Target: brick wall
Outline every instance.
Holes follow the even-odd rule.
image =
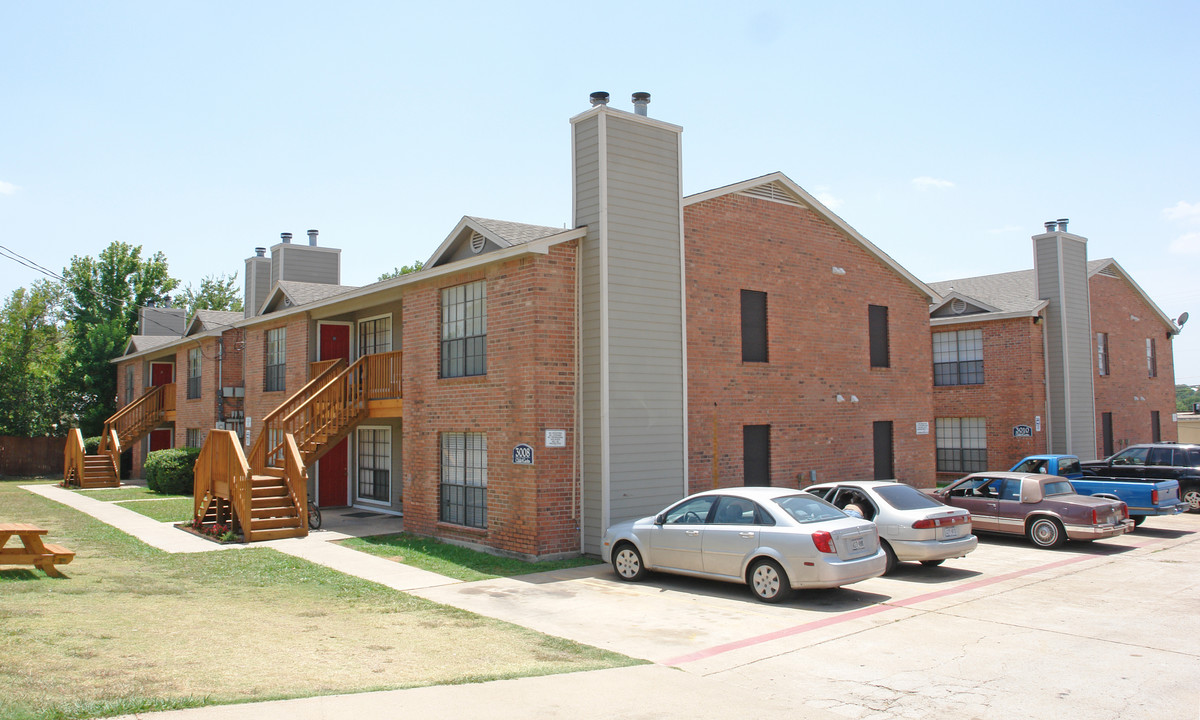
[[[927,298],[886,264],[812,210],[734,194],[719,197],[685,207],[689,410],[689,483],[693,492],[712,487],[715,445],[719,486],[743,485],[743,424],[771,424],[771,484],[793,488],[807,483],[812,470],[818,480],[871,479],[874,473],[872,430],[874,421],[893,421],[894,476],[917,486],[932,486],[934,479],[931,388],[932,374]],[[741,362],[740,290],[767,292],[769,362]],[[888,307],[890,368],[872,368],[869,363],[868,304]],[[917,422],[931,423],[930,434],[916,435]]]
[[[142,358],[138,358],[121,362],[116,364],[117,380],[117,410],[123,408],[141,396],[149,379],[144,374],[144,362]],[[144,457],[142,443],[138,442],[133,444],[132,451],[132,464],[129,477],[138,478],[143,476]],[[127,371],[129,367],[133,368],[133,378],[132,393],[130,393],[130,386],[127,381]],[[127,401],[131,396],[131,400]]]
[[[308,381],[308,366],[310,361],[309,322],[307,314],[294,314],[273,322],[265,322],[245,329],[244,359],[245,415],[252,420],[246,432],[246,447],[252,446],[262,427],[261,420],[303,386]],[[287,360],[285,386],[283,391],[264,392],[265,351],[265,339],[267,330],[286,326],[285,348]]]
[[[1167,336],[1167,327],[1133,287],[1125,279],[1096,274],[1089,279],[1092,313],[1093,349],[1095,353],[1095,333],[1108,333],[1110,374],[1106,376],[1095,375],[1097,456],[1104,457],[1102,413],[1112,412],[1114,452],[1128,445],[1151,441],[1151,411],[1158,410],[1160,415],[1161,437],[1163,441],[1177,441],[1177,428],[1171,417],[1176,410],[1174,385],[1172,343]],[[1158,375],[1153,379],[1147,375],[1146,338],[1155,338]]]
[[[1027,455],[1046,452],[1047,437],[1044,346],[1042,335],[1043,325],[1026,317],[983,322],[941,325],[932,327],[932,333],[982,329],[983,345],[984,383],[979,385],[935,386],[933,390],[934,413],[938,418],[986,417],[987,470],[1005,470]],[[1013,427],[1026,424],[1035,430],[1032,438],[1013,438]],[[963,476],[960,472],[938,474],[939,480],[948,480]],[[1039,415],[1042,420],[1041,432],[1036,430]]]
[[[402,319],[404,412],[404,505],[406,530],[526,556],[548,556],[579,552],[578,498],[573,491],[575,353],[575,243],[552,247],[548,255],[515,259],[416,284],[405,294]],[[439,522],[441,432],[481,432],[487,435],[488,456],[487,529],[475,529]],[[441,289],[478,280],[487,281],[487,372],[485,376],[439,379]],[[535,465],[512,465],[511,449],[522,442],[535,447]],[[567,430],[567,447],[545,448],[545,429]]]

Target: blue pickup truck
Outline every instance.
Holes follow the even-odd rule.
[[[1126,503],[1130,517],[1137,525],[1141,525],[1148,516],[1177,514],[1187,509],[1187,504],[1181,501],[1179,483],[1175,480],[1151,480],[1139,481],[1120,478],[1085,476],[1079,458],[1073,455],[1033,455],[1023,459],[1012,468],[1013,472],[1052,474],[1068,478],[1078,494],[1118,499]]]

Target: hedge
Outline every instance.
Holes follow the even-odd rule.
[[[166,494],[192,495],[194,491],[194,465],[201,449],[193,447],[179,447],[149,453],[143,466],[148,488],[155,492]]]
[[[103,436],[94,436],[90,437],[84,438],[84,446],[85,454],[89,455],[93,455],[97,454]]]

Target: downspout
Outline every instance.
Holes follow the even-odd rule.
[[[582,479],[579,474],[582,448],[580,427],[581,409],[581,282],[582,241],[577,239],[575,249],[575,279],[574,322],[575,326],[574,339],[574,393],[573,446],[571,476],[572,487],[571,496],[572,519],[576,521],[576,530],[579,534],[582,550],[582,529],[580,521],[582,496]]]
[[[217,337],[217,349],[218,381],[216,390],[217,410],[217,418],[224,428],[225,417],[224,412],[223,377],[223,357],[224,353],[223,336]]]

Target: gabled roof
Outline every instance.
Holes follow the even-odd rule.
[[[132,335],[129,340],[123,353],[123,355],[147,351],[171,344],[179,340],[179,336],[167,335]]]
[[[197,333],[220,329],[231,326],[244,319],[244,312],[206,310],[202,309],[196,311],[184,332],[186,337]]]
[[[930,283],[931,287],[945,299],[930,306],[933,321],[953,319],[964,320],[987,312],[990,316],[969,319],[998,319],[1004,317],[1037,315],[1049,303],[1037,297],[1035,271],[1031,269]],[[1089,280],[1097,274],[1126,280],[1174,334],[1180,330],[1132,279],[1116,261],[1110,258],[1087,261],[1087,275]],[[959,299],[967,305],[965,309],[953,303],[953,299]]]
[[[830,209],[781,172],[775,172],[770,174],[685,197],[682,202],[685,207],[696,203],[731,194],[743,194],[766,200],[805,207],[820,215],[906,280],[920,292],[933,301],[939,300],[936,292],[909,272],[892,258],[872,243]]]
[[[278,281],[260,310],[258,314],[264,314],[281,306],[290,307],[305,305],[323,300],[355,290],[357,286],[336,285],[320,283],[313,283],[294,281]]]
[[[468,216],[464,217],[424,264],[424,268],[430,268],[460,259],[515,246],[567,232],[566,229]]]

